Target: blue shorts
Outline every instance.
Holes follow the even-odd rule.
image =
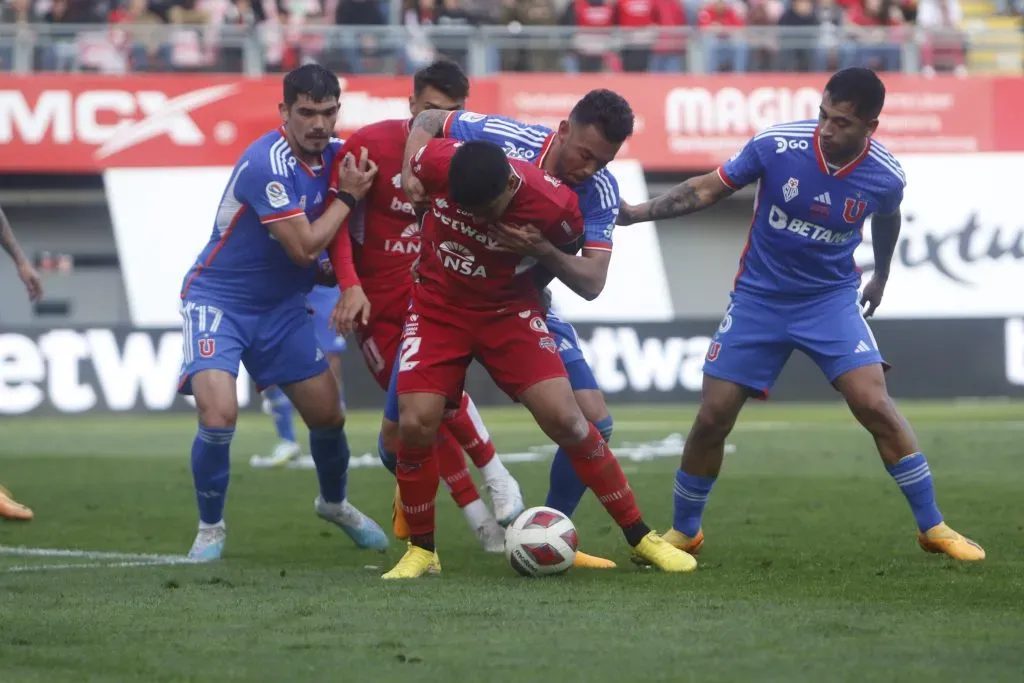
[[[710,344],[703,368],[704,374],[750,388],[762,397],[766,397],[792,352],[799,349],[814,361],[831,382],[848,371],[871,364],[885,364],[872,332],[861,311],[858,290],[848,288],[815,298],[792,301],[733,292],[730,305]]]
[[[558,351],[567,371],[573,391],[588,390],[598,390],[599,386],[583,354],[576,331],[572,325],[552,313],[548,313],[546,317],[546,324],[555,341]]]
[[[243,313],[232,310],[227,303],[186,299],[182,305],[183,329],[183,362],[179,382],[179,393],[192,394],[191,377],[202,370],[219,369],[236,376],[241,362],[261,390],[272,385],[286,385],[316,376],[327,370],[328,366],[324,350],[318,343],[312,319],[307,309],[304,297],[299,295],[265,312]]]
[[[334,286],[315,286],[305,299],[313,312],[312,317],[318,343],[325,352],[335,354],[343,352],[346,347],[345,337],[339,335],[330,327],[329,320],[332,312],[341,294],[340,289]]]

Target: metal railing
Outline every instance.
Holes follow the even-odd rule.
[[[910,26],[898,29],[757,27],[709,32],[686,27],[658,27],[636,30],[593,30],[552,26],[410,27],[400,26],[318,26],[284,27],[265,23],[254,26],[0,24],[0,72],[229,72],[254,76],[314,60],[345,74],[408,73],[440,54],[456,59],[474,76],[511,71],[547,72],[658,71],[663,72],[824,71],[852,64],[868,64],[885,71],[918,72],[922,65],[922,48],[938,47],[943,55],[978,49],[997,54],[1004,64],[1020,64],[1022,35],[1017,31],[932,33]]]

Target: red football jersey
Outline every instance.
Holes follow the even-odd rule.
[[[521,304],[524,308],[540,306],[539,291],[530,273],[537,260],[506,251],[488,234],[491,224],[476,218],[456,206],[448,196],[448,172],[451,159],[462,142],[451,139],[434,139],[420,150],[412,160],[412,170],[432,199],[432,204],[423,220],[423,253],[416,270],[424,287],[417,296],[439,304],[465,309],[486,310]],[[500,221],[512,225],[532,225],[543,232],[548,240],[560,247],[573,243],[584,231],[576,193],[559,180],[526,161],[508,159],[513,171],[521,182]]]
[[[329,248],[332,263],[343,287],[361,284],[371,302],[375,315],[393,307],[403,319],[408,304],[412,265],[421,250],[420,229],[412,203],[408,201],[401,187],[401,170],[405,145],[409,134],[409,120],[387,120],[364,126],[347,139],[337,158],[342,159],[349,151],[358,159],[361,147],[366,147],[369,157],[378,167],[378,172],[366,197],[357,205]],[[344,260],[353,258],[357,280],[346,282]],[[352,253],[350,258],[345,254],[350,236]]]

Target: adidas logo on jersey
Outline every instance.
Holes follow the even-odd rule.
[[[826,192],[815,196],[814,201],[831,207],[832,203],[829,192]]]
[[[867,344],[863,339],[857,345],[855,349],[854,353],[860,353],[867,352],[871,351],[871,346]]]
[[[392,182],[393,186],[397,189],[401,189],[402,185],[401,180],[401,172],[392,177]]]
[[[322,194],[318,191],[316,196],[314,200],[314,205],[320,204],[323,201]]]
[[[317,347],[317,351],[315,361],[319,361],[324,359],[325,355],[322,349],[318,348]]]
[[[563,338],[558,348],[559,352],[563,352],[568,351],[574,348],[567,338]]]

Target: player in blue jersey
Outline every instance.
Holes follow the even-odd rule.
[[[222,555],[226,534],[223,511],[229,476],[229,449],[237,418],[236,375],[242,362],[259,387],[281,386],[310,429],[310,444],[321,491],[314,504],[318,516],[339,526],[360,547],[385,548],[389,542],[379,526],[346,501],[346,481],[349,455],[338,385],[330,372],[306,305],[306,296],[320,275],[318,260],[355,203],[366,193],[377,170],[363,149],[360,161],[347,155],[342,164],[332,164],[341,142],[331,138],[338,112],[340,88],[337,76],[317,65],[305,65],[284,77],[281,127],[262,136],[247,149],[235,167],[218,208],[211,239],[185,277],[182,288],[184,358],[179,390],[195,397],[200,422],[192,448],[192,466],[200,518],[199,530],[189,555],[196,560],[216,560]],[[328,195],[333,167],[337,169],[338,195]]]
[[[318,343],[325,352],[330,369],[338,383],[342,409],[344,413],[344,385],[342,376],[341,355],[346,347],[345,338],[337,333],[330,324],[330,315],[340,298],[341,291],[337,286],[315,285],[307,297],[307,308],[311,313]],[[266,389],[263,393],[264,403],[263,408],[273,419],[278,442],[265,464],[272,466],[282,466],[298,457],[301,453],[301,447],[297,442],[294,428],[293,415],[294,409],[285,392],[279,387],[275,386]]]
[[[884,374],[886,366],[865,317],[871,316],[882,300],[901,223],[900,207],[905,183],[904,172],[893,156],[873,137],[885,99],[885,87],[873,71],[857,67],[835,72],[825,87],[817,120],[776,125],[753,137],[741,151],[714,172],[688,180],[667,193],[638,206],[622,205],[620,225],[680,216],[704,209],[745,185],[757,183],[753,220],[728,309],[707,351],[700,409],[687,439],[675,483],[673,528],[664,535],[667,541],[693,554],[703,546],[702,512],[721,468],[725,441],[749,395],[765,397],[793,350],[809,355],[844,398],[857,420],[872,434],[885,467],[907,499],[918,527],[918,543],[924,550],[962,560],[983,560],[985,550],[946,525],[937,507],[929,465],[912,430],[888,394]],[[859,296],[860,274],[853,259],[865,222],[870,215],[875,272]]]
[[[539,230],[506,228],[505,246],[535,258],[548,274],[541,284],[545,286],[553,274],[588,301],[598,297],[605,285],[612,248],[612,234],[620,205],[617,181],[606,168],[633,131],[634,115],[626,99],[607,89],[597,89],[582,97],[556,131],[541,126],[525,124],[512,119],[469,112],[424,111],[416,118],[406,148],[406,161],[432,137],[444,136],[469,141],[483,140],[500,145],[509,157],[530,161],[569,185],[577,193],[585,230],[581,256],[564,252],[543,238]],[[614,424],[604,397],[582,353],[575,330],[550,310],[545,321],[557,345],[577,400],[586,418],[595,425],[606,441],[610,441]],[[552,464],[547,505],[571,516],[586,491],[564,450],[559,448]],[[599,568],[616,567],[612,561],[578,552],[576,566]],[[389,398],[384,428],[397,430],[397,401]],[[422,190],[410,174],[402,173],[408,197],[422,196]]]

